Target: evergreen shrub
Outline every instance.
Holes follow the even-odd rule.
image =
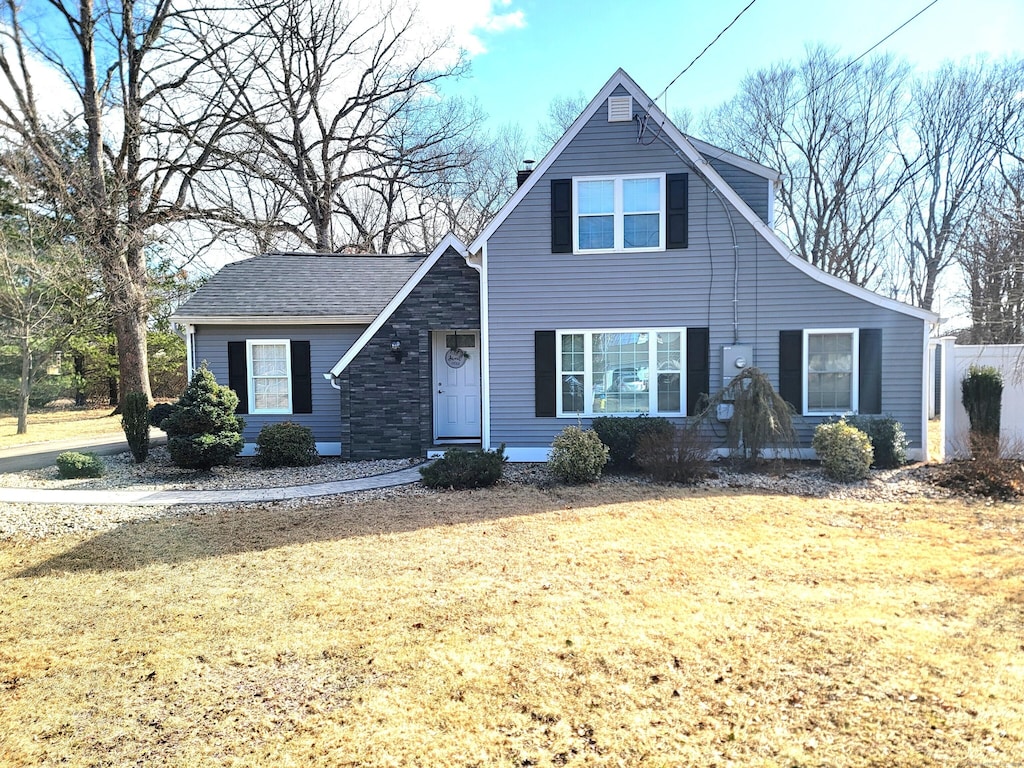
[[[105,473],[105,467],[101,459],[93,453],[69,452],[63,452],[56,457],[56,464],[59,477],[63,479],[84,478],[99,478]]]
[[[821,424],[815,430],[812,445],[820,460],[826,476],[840,482],[849,482],[865,479],[869,475],[873,454],[870,440],[864,432],[840,420],[841,421]]]
[[[317,464],[320,459],[316,447],[313,432],[307,427],[290,421],[276,424],[268,424],[261,428],[256,440],[256,463],[264,468],[283,467],[302,467]]]
[[[493,486],[501,477],[506,459],[504,452],[505,445],[503,444],[495,451],[478,449],[472,451],[459,448],[447,449],[443,457],[420,469],[422,481],[427,487],[438,488],[465,489]]]
[[[563,482],[577,484],[594,482],[599,479],[605,466],[609,462],[610,449],[603,443],[594,430],[584,430],[577,426],[568,426],[553,440],[548,466],[552,474]]]

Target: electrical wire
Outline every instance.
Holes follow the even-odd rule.
[[[679,79],[728,31],[750,7],[754,5],[757,0],[751,0],[736,16],[727,26],[723,28],[707,46],[662,90],[652,101],[657,102],[675,83]]]
[[[829,77],[823,82],[809,91],[799,99],[785,108],[784,113],[788,112],[804,101],[833,80],[843,74],[862,59],[899,32],[933,6],[940,0],[931,0],[925,6],[858,56],[849,62],[841,69]]]

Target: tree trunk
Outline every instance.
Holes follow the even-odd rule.
[[[73,361],[74,363],[74,371],[76,378],[75,406],[81,407],[87,405],[87,393],[83,386],[85,382],[85,355],[80,353],[74,355]]]
[[[21,375],[18,398],[17,428],[15,432],[19,435],[27,434],[27,421],[29,406],[29,400],[31,388],[31,351],[28,337],[24,336],[21,340],[21,354],[22,358]]]
[[[119,401],[119,395],[118,378],[113,375],[108,375],[107,379],[108,385],[108,405],[117,407]],[[116,344],[111,344],[108,348],[109,354],[117,360],[117,348]]]

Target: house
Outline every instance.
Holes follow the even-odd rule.
[[[795,257],[772,231],[775,171],[680,133],[624,71],[618,70],[484,230],[468,247],[449,234],[431,253],[396,256],[269,254],[226,266],[176,313],[187,330],[190,367],[203,360],[240,394],[250,445],[262,424],[286,419],[310,425],[322,452],[354,458],[419,455],[461,443],[493,447],[505,443],[510,460],[544,460],[553,437],[566,426],[604,414],[656,414],[679,420],[694,413],[702,393],[715,392],[740,369],[751,364],[764,370],[795,409],[804,453],[816,423],[849,412],[892,415],[904,423],[912,451],[923,456],[926,430],[927,342],[935,315],[847,283]]]

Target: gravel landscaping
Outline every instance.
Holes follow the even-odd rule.
[[[280,487],[352,479],[393,472],[422,462],[414,459],[348,462],[330,458],[313,467],[262,470],[247,458],[205,473],[178,469],[170,463],[165,447],[156,447],[145,464],[137,465],[128,453],[104,458],[108,473],[99,479],[59,480],[55,467],[0,475],[0,487],[132,490],[214,490]],[[949,498],[957,494],[929,483],[927,466],[913,465],[896,470],[874,471],[866,481],[849,484],[836,483],[826,479],[815,464],[795,464],[781,472],[761,473],[736,471],[723,464],[716,468],[716,476],[700,483],[696,488],[744,488],[770,493],[822,498],[897,503],[930,498]],[[143,507],[123,505],[22,504],[0,503],[0,538],[38,538],[63,534],[108,530],[125,523],[162,517],[213,514],[221,508],[215,505],[176,505]],[[410,495],[434,495],[446,491],[432,491],[417,485],[271,503],[296,507],[325,506]],[[559,483],[547,472],[545,464],[507,464],[502,485],[533,485],[543,488],[555,488]],[[601,483],[647,483],[643,477],[607,475]],[[250,505],[232,505],[241,509]]]

